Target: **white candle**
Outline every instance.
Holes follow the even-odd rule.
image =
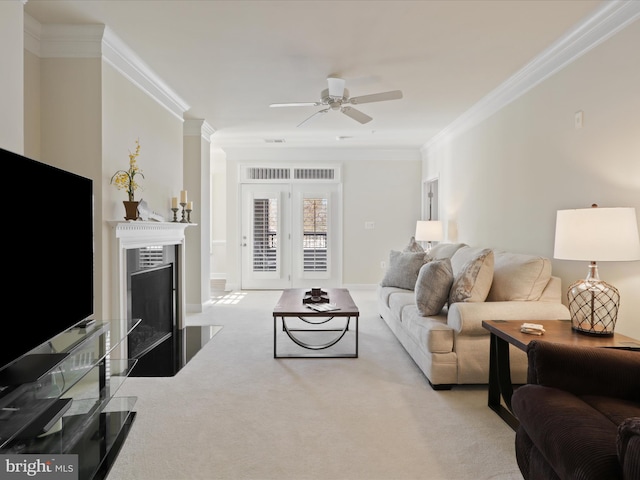
[[[172,197],[171,202],[172,208],[178,208],[178,198],[176,197]]]
[[[193,210],[193,203],[194,202],[191,201],[187,202],[187,210]]]
[[[180,194],[180,203],[187,203],[187,190],[182,190]]]

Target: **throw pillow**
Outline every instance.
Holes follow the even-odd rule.
[[[459,274],[464,266],[472,260],[481,254],[486,247],[477,248],[465,245],[458,249],[451,257],[452,268],[454,273],[454,278]]]
[[[403,252],[424,252],[424,248],[419,244],[415,241],[415,237],[412,236],[410,240],[408,245],[404,248]]]
[[[476,256],[470,260],[463,266],[455,277],[450,292],[448,301],[450,305],[457,302],[481,302],[485,301],[490,290],[493,277],[494,259],[494,255],[492,249],[484,249]]]
[[[389,266],[380,284],[383,287],[395,287],[410,290],[414,290],[418,274],[420,269],[425,262],[425,256],[424,252],[403,252],[391,250],[389,260]]]
[[[421,266],[415,286],[415,296],[417,308],[420,315],[425,316],[436,315],[440,312],[447,302],[449,294],[454,278],[450,259],[446,259],[434,260]]]
[[[506,252],[494,250],[494,275],[487,301],[535,301],[540,298],[551,277],[552,269],[550,260],[544,257],[532,255]]]

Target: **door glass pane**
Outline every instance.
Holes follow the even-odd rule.
[[[253,212],[253,272],[272,272],[277,270],[277,241],[278,223],[277,200],[272,198],[268,199],[254,199]]]
[[[317,272],[321,271],[326,273],[327,269],[327,198],[304,198],[303,203],[303,271],[308,272],[313,271]]]

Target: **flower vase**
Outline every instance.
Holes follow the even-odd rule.
[[[137,201],[123,201],[123,202],[125,209],[126,217],[125,215],[125,220],[137,220],[138,218],[138,208],[139,202]]]

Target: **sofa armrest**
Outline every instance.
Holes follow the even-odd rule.
[[[460,334],[471,335],[488,335],[489,331],[482,327],[482,321],[491,320],[520,320],[524,321],[569,319],[570,315],[567,307],[560,303],[533,301],[503,301],[499,302],[464,302],[454,303],[449,306],[447,320],[448,325]]]
[[[622,467],[623,479],[636,479],[640,478],[640,417],[630,417],[622,422],[618,427],[617,442],[617,450],[618,458]]]
[[[559,344],[546,341],[536,340],[530,342],[527,348],[528,364],[527,382],[562,389],[578,396],[589,395],[599,395],[625,399],[640,403],[640,352],[620,349]]]

